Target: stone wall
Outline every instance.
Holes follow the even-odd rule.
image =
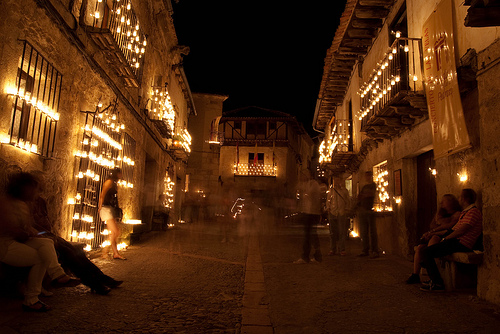
[[[54,156],[49,159],[26,152],[7,144],[0,145],[0,157],[2,164],[8,166],[15,165],[26,171],[42,171],[47,180],[43,195],[47,198],[51,217],[55,221],[59,234],[69,238],[72,222],[72,209],[67,200],[75,196],[78,167],[75,151],[80,148],[83,134],[82,127],[85,123],[85,111],[95,111],[99,102],[105,106],[116,100],[120,121],[125,124],[125,131],[136,141],[135,163],[132,181],[134,188],[120,188],[119,195],[126,219],[142,219],[144,206],[153,206],[154,201],[163,190],[163,182],[167,168],[172,170],[175,179],[183,180],[183,163],[167,154],[167,143],[144,113],[152,86],[158,81],[167,82],[173,104],[177,107],[179,129],[187,127],[190,102],[186,97],[187,84],[177,66],[181,59],[181,53],[172,51],[178,45],[171,19],[165,12],[166,22],[148,19],[154,16],[152,12],[160,3],[133,2],[133,5],[140,6],[136,12],[148,35],[148,45],[140,88],[127,88],[120,77],[112,71],[104,54],[89,37],[81,26],[75,25],[74,30],[68,30],[62,21],[57,21],[54,9],[39,2],[27,0],[0,2],[0,35],[2,42],[0,49],[0,86],[4,89],[16,85],[17,68],[22,50],[22,41],[26,40],[63,75],[59,107],[60,118],[57,125]],[[2,91],[0,95],[0,133],[4,139],[10,129],[13,98]],[[152,157],[158,164],[156,183],[146,197],[143,191],[147,156]],[[71,18],[82,23],[85,19],[73,17],[68,8],[73,3],[73,14],[79,16],[81,1],[66,2],[55,7],[63,18]],[[181,199],[177,197],[173,220],[180,213]]]
[[[483,263],[479,268],[478,277],[478,296],[500,305],[500,236],[499,229],[500,223],[499,219],[500,215],[500,180],[499,165],[500,139],[498,135],[500,123],[500,102],[499,98],[500,94],[499,82],[500,74],[500,41],[498,40],[478,55],[479,70],[477,76],[478,83],[481,136],[481,152],[480,156],[482,176],[483,227],[485,255]]]

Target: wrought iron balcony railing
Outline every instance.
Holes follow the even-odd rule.
[[[320,163],[335,163],[335,158],[338,154],[347,153],[352,153],[354,145],[353,146],[352,131],[352,120],[344,120],[336,119],[332,124],[330,133],[323,142],[320,147]]]
[[[147,43],[145,35],[140,27],[139,22],[131,4],[131,0],[115,0],[107,1],[97,0],[95,3],[95,8],[94,12],[89,14],[93,17],[92,26],[88,30],[94,40],[102,49],[106,51],[119,76],[123,77],[128,86],[137,87],[138,83],[137,79],[140,75]]]
[[[385,56],[378,64],[369,80],[363,85],[359,92],[361,99],[361,107],[356,116],[362,121],[361,131],[368,132],[380,132],[390,135],[397,133],[400,129],[412,124],[413,118],[424,116],[426,109],[425,95],[423,91],[422,50],[421,39],[411,38],[397,38],[394,42]]]
[[[224,132],[216,131],[211,131],[210,133],[210,137],[208,141],[209,144],[218,145],[223,145],[224,141]]]
[[[250,163],[236,163],[234,166],[234,175],[245,176],[273,176],[273,177],[277,176],[277,168],[276,164],[270,164],[256,163],[258,164]]]

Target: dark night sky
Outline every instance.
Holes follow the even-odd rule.
[[[311,134],[316,134],[312,129],[312,121],[320,85],[326,51],[330,47],[341,15],[345,6],[345,0],[322,0],[296,1],[269,0],[265,1],[231,0],[180,0],[178,4],[174,4],[174,22],[180,45],[188,45],[191,50],[189,55],[184,57],[184,67],[192,91],[197,92],[221,94],[230,96],[224,104],[224,111],[247,106],[257,106],[285,112],[296,116]]]

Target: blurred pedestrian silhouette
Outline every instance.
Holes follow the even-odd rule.
[[[362,242],[362,253],[358,256],[366,256],[370,255],[369,251],[372,251],[371,257],[375,258],[379,256],[377,231],[373,207],[376,194],[376,185],[373,179],[373,174],[370,170],[365,173],[365,181],[366,183],[362,188],[358,196],[357,210],[360,227],[360,234]]]
[[[157,223],[161,224],[161,229],[163,230],[167,230],[168,228],[169,216],[169,209],[167,206],[167,196],[164,194],[160,194],[155,204],[153,215],[153,224]]]
[[[348,230],[348,221],[347,212],[351,205],[348,191],[345,187],[345,181],[339,176],[333,178],[334,183],[332,188],[329,190],[327,203],[330,238],[330,250],[329,255],[339,254],[343,256],[346,255],[345,243],[346,241]]]
[[[235,222],[231,214],[231,205],[233,204],[231,195],[232,193],[224,183],[220,175],[218,181],[218,186],[214,197],[215,205],[215,215],[216,221],[219,225],[223,236],[222,243],[231,242],[235,242],[234,236],[233,229]]]
[[[101,193],[99,197],[99,205],[98,209],[101,219],[105,222],[110,233],[110,242],[113,255],[113,259],[127,260],[118,251],[117,245],[120,232],[119,224],[122,218],[122,212],[119,206],[117,192],[118,194],[118,187],[117,183],[122,177],[122,172],[120,168],[114,168],[110,173],[103,185]],[[107,257],[108,253],[107,247],[103,247],[103,257]]]
[[[322,254],[320,248],[320,243],[316,228],[318,223],[320,222],[322,210],[321,193],[321,188],[319,183],[314,177],[308,178],[303,176],[299,186],[299,198],[298,202],[299,220],[303,227],[304,235],[303,233],[302,257],[293,263],[308,263],[311,261],[318,262],[322,262]],[[313,247],[314,251],[313,260],[310,259],[310,254]]]

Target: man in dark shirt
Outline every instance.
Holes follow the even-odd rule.
[[[357,204],[360,227],[360,234],[362,241],[362,253],[358,256],[368,256],[369,254],[371,243],[372,258],[376,258],[379,256],[378,247],[377,231],[374,217],[373,206],[376,194],[376,185],[373,181],[373,174],[370,170],[365,173],[366,183],[361,190],[358,196],[358,204]]]

